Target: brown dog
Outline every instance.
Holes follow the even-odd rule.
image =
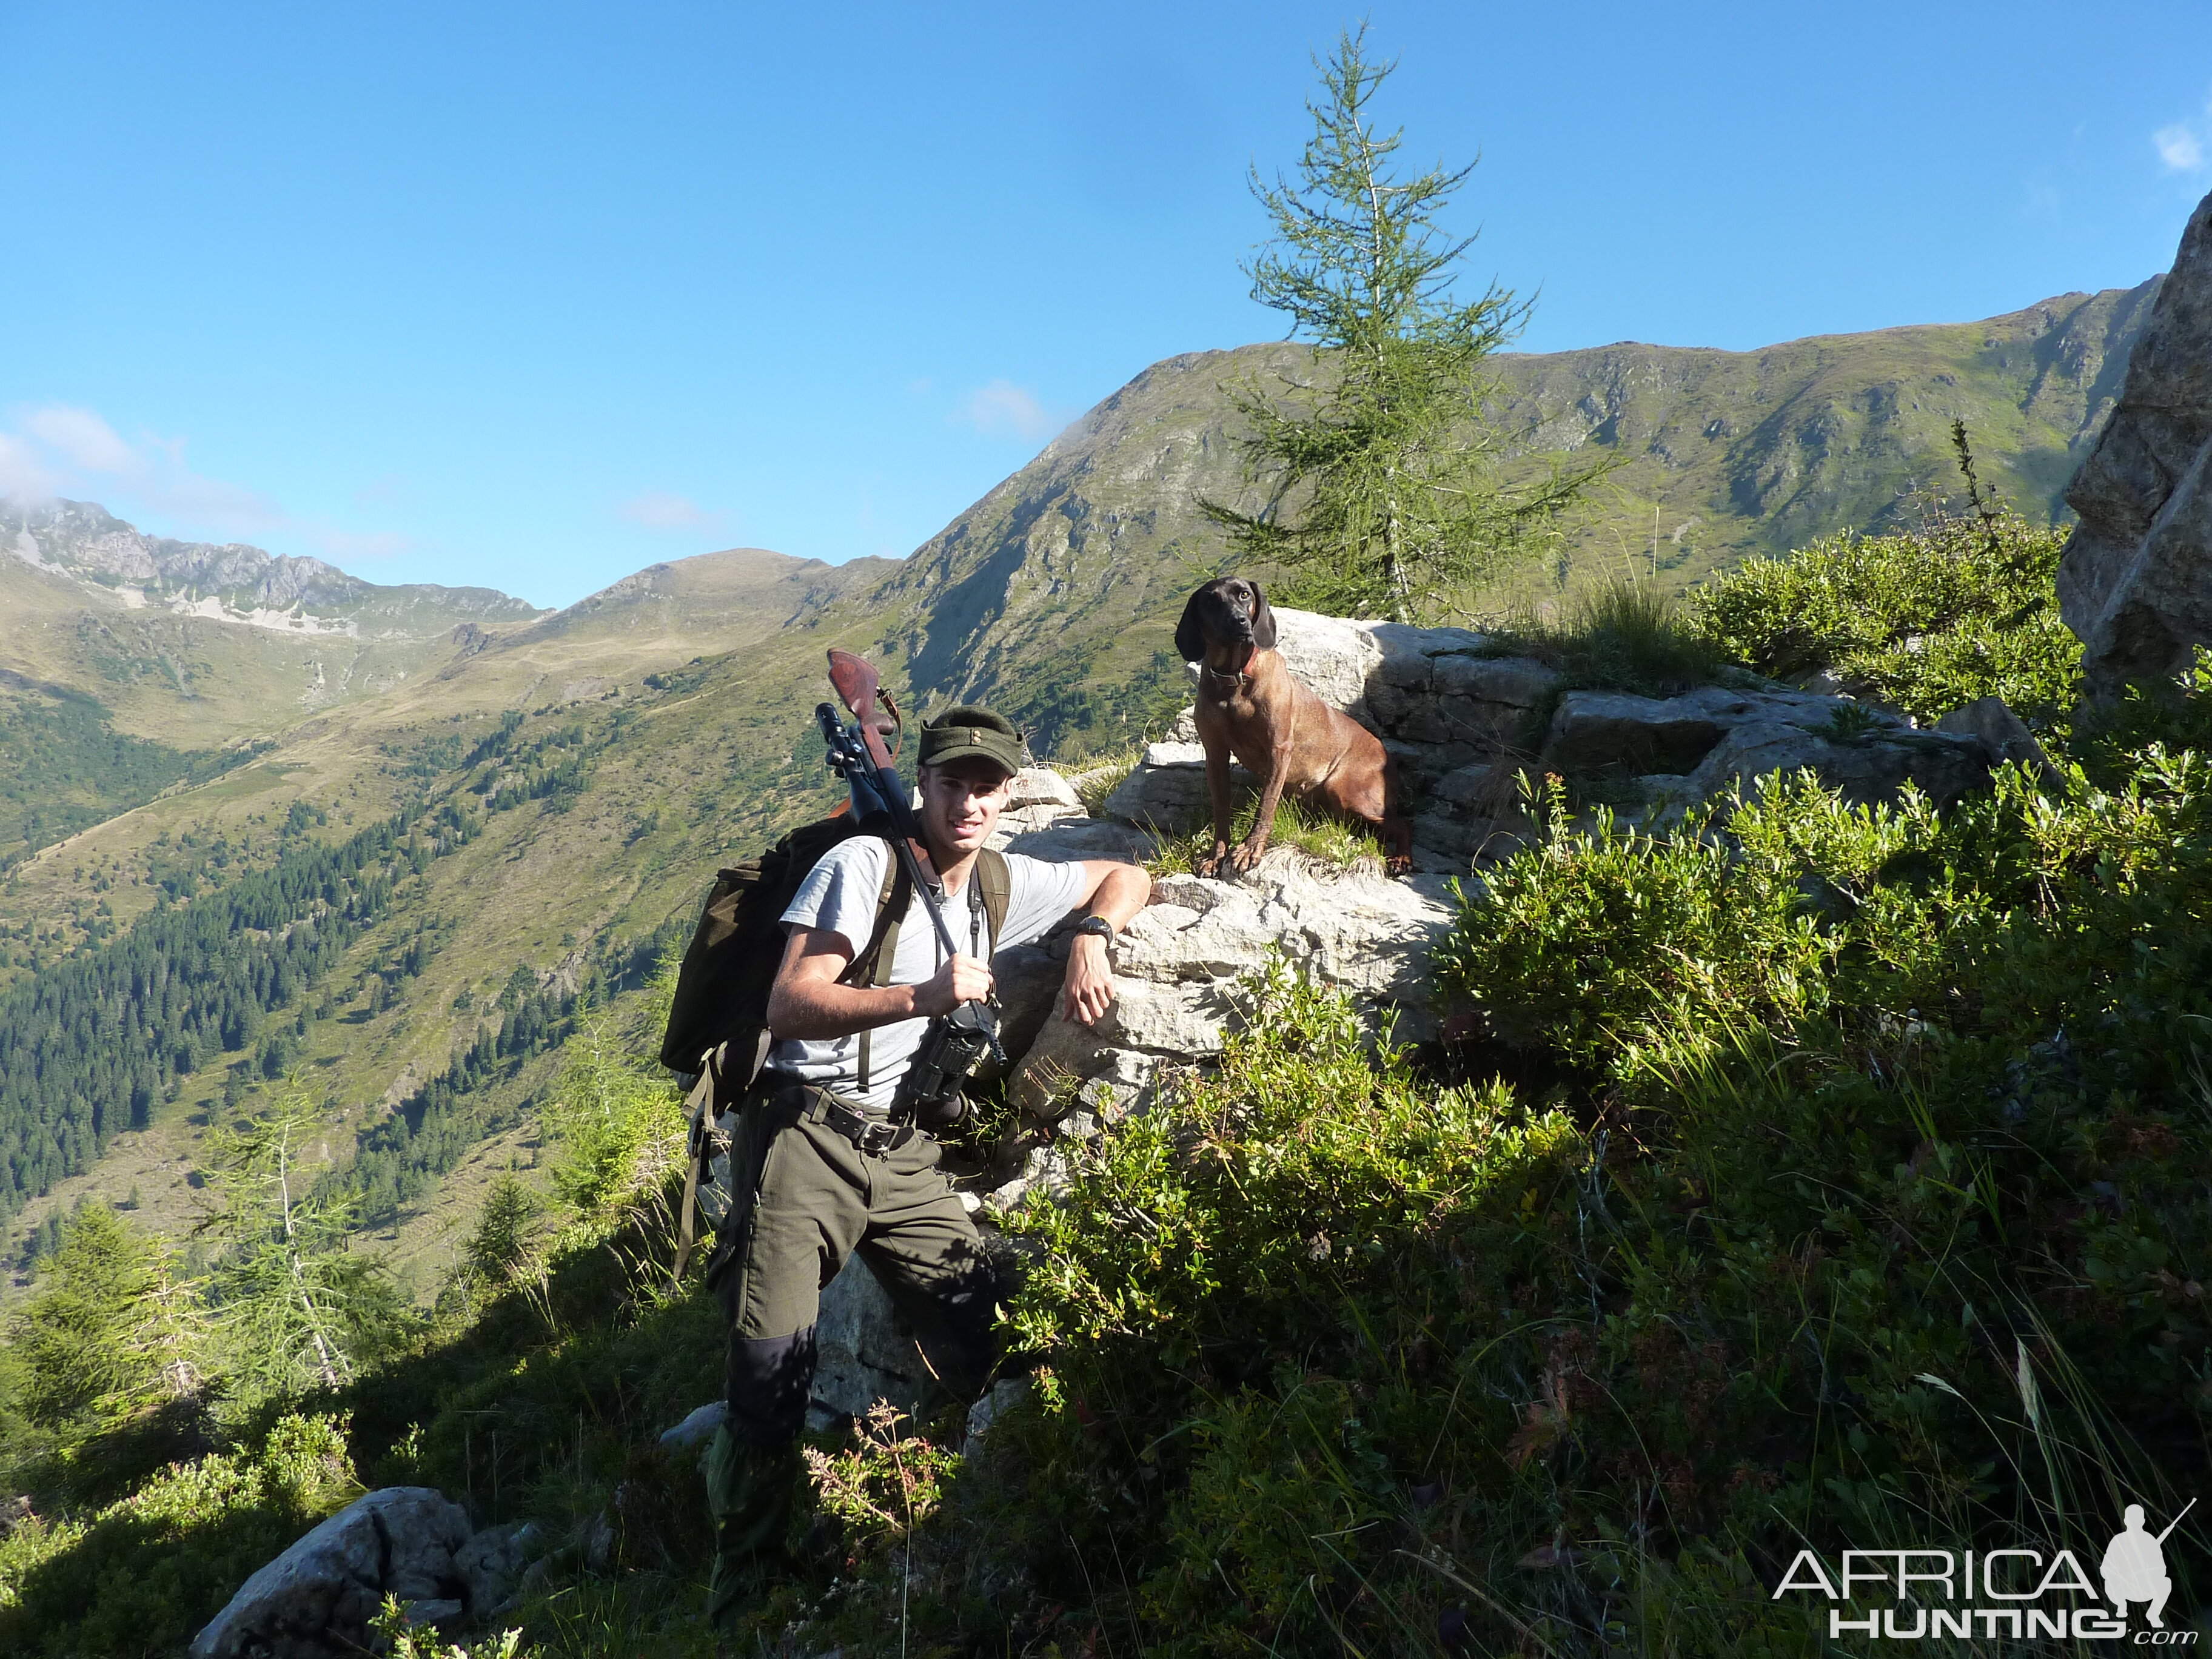
[[[1391,848],[1387,866],[1394,876],[1411,870],[1411,826],[1398,815],[1395,763],[1377,738],[1346,715],[1328,707],[1291,674],[1276,650],[1273,615],[1258,583],[1227,576],[1202,586],[1190,597],[1175,635],[1176,648],[1186,661],[1201,663],[1195,710],[1196,729],[1205,749],[1216,840],[1210,856],[1200,862],[1199,874],[1248,871],[1265,852],[1283,793],[1376,831]],[[1263,781],[1253,830],[1232,854],[1228,843],[1232,827],[1231,756]]]

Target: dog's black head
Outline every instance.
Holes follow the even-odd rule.
[[[1207,583],[1191,594],[1174,636],[1177,652],[1186,662],[1206,660],[1211,647],[1249,646],[1255,650],[1273,650],[1276,641],[1276,625],[1263,590],[1257,582],[1231,575]]]

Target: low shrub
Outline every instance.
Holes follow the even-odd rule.
[[[345,1422],[332,1417],[286,1415],[255,1444],[170,1466],[145,1481],[129,1496],[81,1519],[21,1521],[0,1541],[0,1649],[16,1654],[98,1655],[125,1659],[175,1652],[226,1603],[243,1579],[362,1491],[347,1454]]]
[[[1853,691],[1878,698],[1919,719],[1929,720],[1985,696],[1998,696],[2030,723],[2047,726],[2070,707],[2079,690],[2079,642],[2059,620],[2053,579],[2067,532],[2007,514],[1989,522],[1936,515],[1917,530],[1876,537],[1842,533],[1782,559],[1751,559],[1698,592],[1692,600],[1690,623],[1728,658],[1770,677],[1789,679],[1831,670]]]

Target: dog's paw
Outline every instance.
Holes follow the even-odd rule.
[[[1229,866],[1232,872],[1242,875],[1255,866],[1266,851],[1266,842],[1248,842],[1239,846],[1229,858]]]
[[[1218,878],[1223,874],[1224,867],[1230,858],[1230,849],[1225,842],[1217,841],[1209,853],[1194,861],[1193,872],[1202,878]]]

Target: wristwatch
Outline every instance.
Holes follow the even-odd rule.
[[[1112,924],[1103,915],[1094,914],[1086,915],[1078,922],[1073,931],[1076,934],[1086,934],[1109,940],[1115,937],[1116,931]]]

